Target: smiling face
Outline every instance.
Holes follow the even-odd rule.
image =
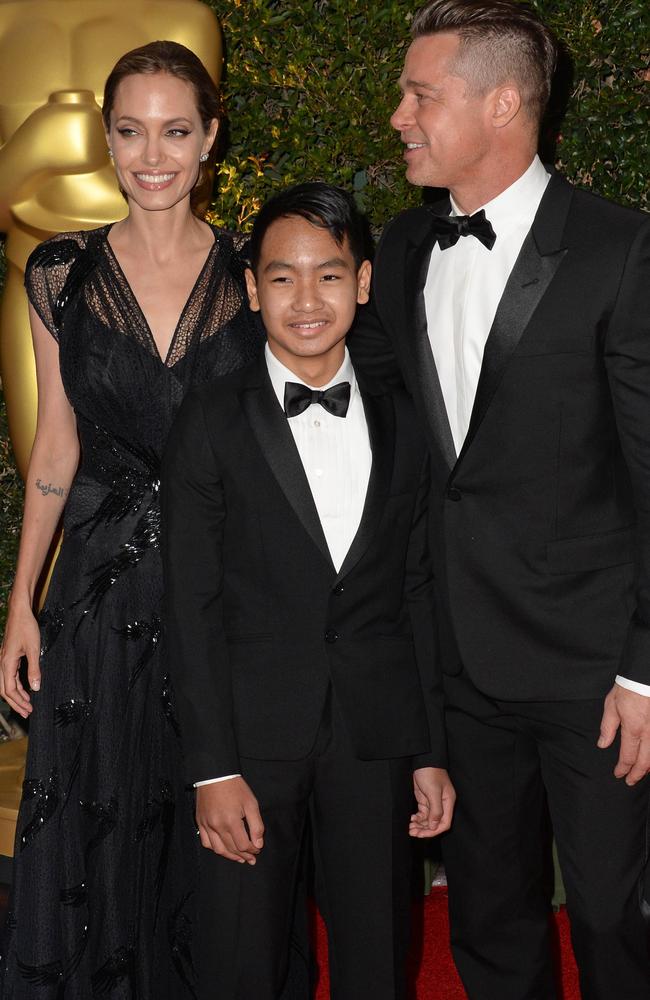
[[[207,134],[203,126],[192,85],[167,73],[143,74],[126,76],[118,86],[111,115],[111,124],[107,139],[112,150],[118,180],[129,200],[143,209],[157,211],[169,209],[189,196],[197,180],[201,155],[209,151],[215,139],[218,123],[213,120]]]
[[[371,267],[367,260],[357,267],[347,239],[340,246],[327,229],[321,228],[298,216],[277,218],[269,227],[262,241],[256,275],[250,270],[245,273],[251,309],[261,312],[271,351],[285,366],[312,385],[324,384],[334,376],[343,362],[345,338],[354,320],[357,305],[368,301]]]
[[[494,137],[493,118],[494,94],[474,95],[466,80],[452,73],[460,42],[458,35],[451,33],[439,33],[416,38],[408,49],[400,84],[403,99],[390,120],[405,145],[406,177],[411,184],[456,189],[470,184],[480,176],[491,151]]]

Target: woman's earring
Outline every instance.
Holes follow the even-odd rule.
[[[108,154],[110,159],[113,160],[113,152],[111,148],[109,146],[108,150]]]
[[[200,162],[203,163],[207,161],[209,157],[209,153],[204,153],[200,155]]]

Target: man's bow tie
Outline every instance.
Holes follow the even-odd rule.
[[[433,215],[432,229],[442,251],[456,244],[461,236],[474,235],[487,249],[491,250],[496,240],[496,235],[491,224],[485,215],[484,209],[471,216],[447,216]]]
[[[342,382],[323,391],[319,390],[313,390],[303,384],[291,382],[285,382],[284,405],[285,413],[289,419],[302,413],[312,404],[319,404],[329,413],[338,417],[345,417],[349,406],[351,386],[349,382]]]

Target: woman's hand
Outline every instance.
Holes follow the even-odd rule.
[[[79,448],[75,416],[62,384],[59,366],[58,345],[30,304],[29,308],[37,370],[38,408],[37,428],[25,482],[25,507],[18,560],[12,593],[9,601],[7,625],[0,653],[0,694],[21,717],[26,718],[32,713],[32,702],[19,677],[20,662],[23,657],[27,659],[29,688],[38,692],[40,685],[40,631],[32,610],[34,594],[78,464]]]
[[[28,602],[14,603],[10,601],[7,625],[0,652],[0,694],[15,711],[25,719],[30,715],[33,709],[30,697],[23,686],[19,677],[21,658],[26,657],[28,665],[28,680],[31,690],[39,691],[41,679],[40,664],[40,631],[36,619]]]

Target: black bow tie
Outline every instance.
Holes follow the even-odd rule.
[[[491,250],[496,240],[496,235],[491,224],[485,215],[484,209],[471,216],[444,216],[434,215],[432,229],[442,251],[456,244],[461,236],[474,235],[487,249]]]
[[[342,382],[323,391],[319,390],[313,390],[303,384],[291,382],[285,382],[284,405],[285,413],[289,419],[302,413],[312,404],[319,404],[329,413],[338,417],[345,417],[349,406],[351,386],[349,382]]]

